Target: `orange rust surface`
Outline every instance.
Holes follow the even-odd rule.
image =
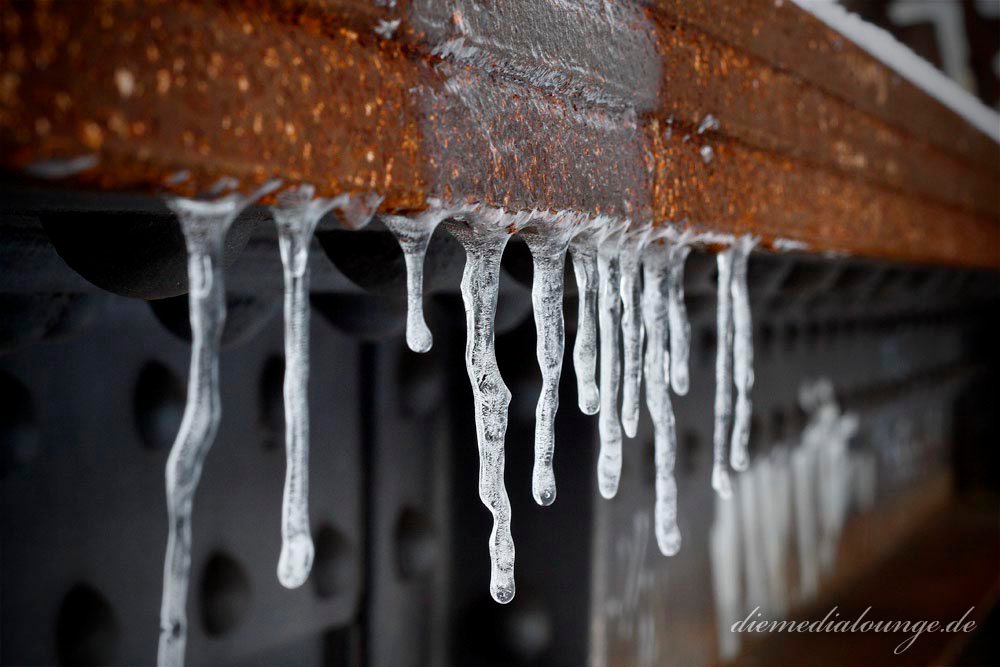
[[[422,74],[410,61],[391,52],[393,46],[347,28],[324,34],[310,24],[292,25],[276,21],[276,15],[248,10],[224,11],[207,3],[183,2],[113,2],[3,5],[2,73],[0,77],[0,137],[6,166],[21,168],[42,157],[98,152],[102,165],[84,179],[104,188],[156,188],[170,172],[192,170],[196,184],[224,175],[261,181],[278,173],[288,181],[307,180],[326,192],[373,190],[392,193],[395,205],[421,207],[425,188],[420,179],[421,162],[408,89]]]
[[[654,200],[658,206],[654,218],[671,220],[713,221],[712,230],[734,234],[753,233],[768,239],[782,238],[802,240],[814,251],[841,251],[881,259],[903,258],[916,263],[934,263],[943,261],[974,266],[998,266],[1000,243],[1000,227],[995,219],[976,216],[931,200],[920,200],[881,188],[865,180],[824,169],[803,170],[795,160],[750,148],[735,142],[667,141],[654,123],[650,129],[657,159]],[[706,165],[699,151],[699,145],[712,145],[714,158]]]
[[[859,113],[849,102],[824,92],[818,84],[807,82],[754,56],[708,36],[697,29],[664,20],[657,21],[664,62],[658,119],[673,118],[697,127],[706,108],[713,109],[725,135],[749,146],[793,157],[814,166],[826,166],[849,175],[875,180],[890,188],[928,197],[995,218],[1000,217],[1000,198],[996,197],[997,170],[983,169],[935,145],[925,137],[914,136],[869,113]]]
[[[789,0],[743,0],[736,2],[725,0],[655,0],[656,9],[662,16],[678,21],[769,63],[774,69],[811,83],[857,108],[907,132],[911,137],[924,140],[977,165],[996,172],[1000,158],[996,144],[951,111],[809,14],[800,10]]]
[[[594,108],[460,62],[445,69],[424,35],[407,21],[408,2],[397,3],[395,14],[362,0],[260,0],[251,3],[143,2],[52,3],[0,1],[0,166],[15,173],[41,159],[95,153],[100,165],[70,181],[92,188],[157,190],[167,175],[187,168],[195,185],[224,175],[259,181],[272,176],[313,183],[322,194],[373,190],[384,196],[383,210],[417,210],[431,197],[472,200],[510,208],[574,209],[686,224],[703,229],[801,241],[811,249],[909,261],[1000,267],[1000,154],[995,143],[808,15],[764,0],[733,4],[714,0],[657,0],[647,10],[648,26],[661,60],[656,106],[630,115]],[[377,20],[394,16],[404,19],[392,40],[376,35]],[[697,124],[709,112],[721,121],[720,129],[697,134]]]

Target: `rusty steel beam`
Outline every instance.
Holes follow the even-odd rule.
[[[322,193],[377,191],[385,211],[419,211],[433,197],[521,209],[570,209],[684,224],[706,231],[758,233],[769,243],[780,238],[803,242],[811,250],[907,261],[998,268],[1000,264],[1000,157],[996,142],[791,3],[663,0],[611,4],[557,0],[472,2],[313,0],[57,3],[0,1],[0,166],[16,174],[47,158],[94,154],[99,164],[68,182],[94,188],[158,190],[168,175],[185,168],[197,185],[224,175],[258,181],[271,176],[314,183]],[[719,125],[697,130],[710,114]]]
[[[657,0],[658,8],[682,24],[712,36],[764,61],[775,69],[807,82],[884,122],[905,131],[913,140],[928,143],[982,167],[996,171],[998,164],[997,145],[939,102],[928,99],[926,93],[874,59],[843,36],[796,8],[790,0],[746,0],[736,3],[725,0],[702,0],[698,2],[683,0]]]

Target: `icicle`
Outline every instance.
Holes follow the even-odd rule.
[[[187,625],[185,609],[191,564],[191,516],[193,500],[206,454],[214,441],[221,413],[218,383],[218,351],[225,318],[225,293],[222,266],[224,238],[233,221],[249,203],[277,188],[280,182],[270,181],[248,197],[233,193],[208,201],[176,197],[168,198],[165,202],[178,218],[185,238],[188,256],[189,300],[192,347],[188,393],[181,425],[167,461],[166,488],[169,530],[164,570],[164,579],[157,663],[161,667],[183,665]],[[213,196],[232,186],[232,181],[219,181],[212,192]]]
[[[531,491],[536,502],[544,506],[552,504],[556,497],[556,486],[553,468],[554,446],[554,422],[558,406],[558,390],[564,352],[563,285],[566,253],[579,217],[557,214],[522,234],[532,254],[533,266],[532,300],[536,330],[536,353],[543,382],[536,410],[534,462]]]
[[[646,388],[645,393],[647,406],[653,422],[654,432],[655,488],[656,493],[655,512],[655,532],[659,550],[666,556],[673,556],[680,550],[681,537],[677,524],[677,488],[673,473],[677,443],[674,418],[665,368],[668,361],[668,311],[667,288],[670,260],[667,249],[657,246],[645,253],[643,262],[644,282],[642,297],[642,316],[647,336],[645,359]]]
[[[766,590],[766,573],[762,556],[762,540],[766,522],[774,518],[769,516],[762,516],[758,510],[755,485],[758,470],[755,469],[737,477],[734,492],[738,499],[745,546],[743,556],[745,588],[744,595],[747,609],[767,606]]]
[[[621,253],[621,296],[623,308],[622,326],[623,344],[623,358],[622,405],[621,420],[625,434],[629,437],[634,437],[637,431],[639,415],[639,394],[642,377],[642,352],[643,332],[640,308],[641,295],[639,281],[640,259],[649,237],[650,226],[646,225],[626,233]]]
[[[570,248],[579,295],[577,330],[573,353],[574,367],[577,380],[578,406],[582,413],[590,415],[596,414],[600,406],[600,396],[596,382],[597,350],[597,306],[599,286],[598,276],[597,241],[597,233],[579,234],[571,243]]]
[[[682,241],[671,246],[669,272],[667,286],[669,321],[670,354],[669,359],[670,366],[669,373],[670,383],[677,395],[686,395],[689,388],[689,371],[688,366],[691,332],[691,327],[686,310],[684,292],[684,266],[691,247]]]
[[[277,572],[280,583],[287,588],[298,588],[308,578],[314,555],[314,548],[310,532],[308,509],[309,474],[308,469],[309,437],[308,386],[309,362],[309,246],[318,221],[336,204],[336,200],[314,199],[315,189],[310,185],[304,184],[278,194],[278,202],[271,210],[278,230],[280,251],[284,271],[285,363],[284,394],[285,419],[286,473],[282,510],[282,546]]]
[[[404,254],[407,276],[407,298],[408,308],[406,326],[406,341],[411,350],[422,353],[430,350],[434,339],[424,319],[423,306],[423,283],[424,259],[429,242],[437,226],[445,216],[443,212],[434,210],[415,217],[384,215],[382,220],[386,226],[396,237]]]
[[[733,379],[737,392],[731,447],[731,466],[738,471],[746,470],[749,464],[749,451],[750,423],[752,412],[750,393],[754,382],[751,314],[747,282],[747,270],[749,253],[758,240],[748,235],[740,238],[733,247],[732,273],[731,284],[733,327]]]
[[[726,460],[726,447],[729,434],[728,429],[732,411],[732,357],[731,352],[733,315],[730,289],[734,250],[730,248],[718,253],[717,258],[718,273],[717,286],[717,333],[716,356],[716,391],[714,408],[713,457],[712,486],[722,498],[728,499],[733,495]]]
[[[816,521],[816,488],[817,484],[815,448],[810,445],[806,434],[803,434],[803,440],[800,446],[792,452],[792,458],[794,505],[799,577],[798,588],[799,602],[813,599],[818,592],[820,576],[819,570],[818,541]]]
[[[849,440],[856,432],[858,425],[857,416],[851,413],[843,414],[837,404],[832,383],[826,378],[801,384],[799,391],[799,404],[809,415],[809,420],[801,435],[801,443],[794,453],[794,487],[796,502],[796,522],[800,564],[800,596],[804,599],[812,598],[817,593],[821,575],[829,571],[835,563],[837,546],[849,504],[852,467],[849,452]]]
[[[741,542],[738,509],[732,499],[720,500],[715,503],[714,518],[709,537],[709,551],[711,563],[717,633],[718,654],[722,660],[728,661],[735,657],[739,651],[741,640],[741,633],[731,631],[732,626],[744,617],[741,583],[740,558],[743,547]]]
[[[762,540],[768,590],[768,608],[772,616],[782,617],[787,610],[788,597],[785,567],[789,557],[789,535],[791,515],[791,464],[788,451],[784,445],[779,445],[771,450],[770,455],[753,465],[760,468],[756,495],[761,515],[765,522],[765,534]]]
[[[500,260],[511,233],[518,228],[506,214],[493,219],[485,216],[471,216],[471,222],[450,224],[449,228],[464,247],[467,255],[461,286],[467,321],[466,361],[475,404],[475,416],[480,457],[479,484],[480,498],[493,515],[494,521],[489,543],[491,562],[491,596],[498,602],[506,604],[515,596],[514,565],[514,546],[510,529],[511,514],[509,500],[504,483],[504,441],[511,395],[499,372],[494,351],[494,326],[499,284]]]
[[[600,450],[598,464],[598,478],[600,494],[605,498],[612,498],[616,495],[621,474],[622,458],[622,434],[618,411],[618,399],[621,376],[621,362],[619,350],[619,342],[622,308],[620,296],[620,257],[623,229],[619,227],[608,231],[607,236],[600,240],[598,246],[599,297],[598,301],[600,336],[600,414],[599,420]]]

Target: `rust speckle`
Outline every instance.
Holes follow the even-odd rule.
[[[17,94],[20,83],[20,76],[14,72],[5,72],[0,78],[0,102],[8,106],[13,106],[17,103],[19,98]]]
[[[104,140],[104,134],[99,124],[92,121],[86,121],[82,126],[82,140],[85,146],[93,150],[97,150],[101,148]]]
[[[166,69],[160,68],[156,73],[156,89],[158,94],[165,95],[170,91],[172,80],[170,72]]]
[[[108,128],[122,139],[127,139],[129,135],[129,126],[120,112],[113,112],[108,119]]]
[[[136,84],[134,76],[130,70],[125,68],[118,68],[115,72],[114,79],[117,90],[123,99],[129,99],[135,91]]]

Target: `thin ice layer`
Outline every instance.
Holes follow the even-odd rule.
[[[749,254],[756,241],[754,237],[748,235],[740,238],[733,247],[733,254],[731,288],[733,315],[733,379],[737,393],[733,427],[731,450],[731,466],[738,471],[746,470],[749,465],[749,445],[752,404],[750,394],[754,381],[751,313],[747,281],[747,271]]]
[[[479,483],[480,498],[493,515],[493,527],[489,542],[491,565],[490,592],[495,601],[506,604],[515,596],[514,565],[514,546],[510,531],[511,513],[509,500],[504,483],[504,441],[511,395],[500,374],[494,351],[494,326],[499,284],[500,262],[503,251],[517,222],[512,216],[500,215],[494,218],[476,214],[467,216],[467,222],[458,222],[448,227],[465,248],[467,257],[461,287],[467,323],[466,362],[475,404],[475,417],[480,458]]]
[[[578,217],[558,214],[546,218],[542,224],[532,227],[522,234],[532,254],[533,266],[532,300],[536,331],[536,353],[542,377],[542,386],[536,409],[534,462],[532,481],[532,491],[535,501],[542,506],[553,504],[557,495],[553,464],[555,442],[554,423],[558,405],[558,389],[561,373],[565,341],[563,302],[565,258]]]
[[[310,185],[305,184],[279,193],[277,205],[270,208],[277,227],[284,277],[285,368],[284,387],[286,470],[282,509],[282,546],[277,571],[279,582],[287,588],[298,588],[308,577],[314,557],[314,547],[310,532],[308,505],[309,410],[308,391],[309,361],[309,248],[318,221],[336,204],[335,200],[313,198],[316,190]]]
[[[621,252],[621,296],[623,308],[622,326],[623,352],[622,406],[621,419],[625,434],[629,437],[634,437],[637,433],[639,414],[639,395],[642,378],[642,361],[643,329],[641,311],[641,287],[639,283],[640,263],[642,253],[648,242],[651,227],[647,225],[626,233]]]
[[[570,250],[579,296],[577,329],[573,353],[574,368],[577,381],[578,405],[582,413],[590,415],[596,414],[600,407],[600,395],[596,381],[598,340],[597,335],[597,319],[599,283],[598,277],[597,240],[596,232],[578,235],[571,243]]]
[[[671,246],[667,287],[669,322],[669,337],[670,341],[669,368],[670,384],[677,395],[686,395],[689,389],[689,357],[691,333],[691,327],[686,310],[684,290],[684,266],[691,247],[682,241]]]
[[[730,248],[717,253],[718,274],[717,283],[717,331],[716,354],[716,389],[714,411],[712,486],[723,499],[730,499],[732,490],[727,464],[726,453],[729,436],[729,424],[732,413],[732,384],[733,362],[732,358],[733,320],[731,284],[734,250]]]
[[[622,434],[618,411],[618,400],[621,377],[621,362],[619,350],[619,343],[622,309],[620,294],[620,258],[622,233],[620,229],[612,232],[598,244],[599,295],[598,299],[600,338],[600,411],[599,422],[600,450],[597,469],[599,490],[604,498],[612,498],[616,495],[621,475],[622,459]]]
[[[437,226],[446,216],[445,212],[438,210],[431,210],[414,217],[386,215],[381,218],[386,227],[392,232],[397,239],[403,252],[407,276],[407,299],[406,340],[409,348],[415,352],[423,353],[432,349],[433,337],[425,321],[423,307],[423,288],[424,260],[429,242]]]
[[[183,665],[187,634],[186,602],[191,565],[191,520],[193,500],[207,453],[214,441],[221,415],[218,380],[218,352],[226,314],[224,281],[222,267],[224,238],[233,221],[250,202],[279,186],[272,180],[248,197],[233,193],[208,201],[176,197],[167,199],[166,204],[177,216],[184,236],[188,255],[189,302],[192,347],[188,392],[182,422],[168,458],[165,477],[169,529],[164,568],[164,578],[157,663],[161,667]],[[211,195],[232,186],[228,181],[219,183]]]
[[[655,532],[659,550],[666,556],[675,555],[680,549],[681,537],[677,524],[677,490],[674,472],[677,443],[675,423],[665,369],[668,359],[669,314],[667,289],[670,264],[669,250],[657,245],[648,249],[643,260],[644,284],[642,296],[642,317],[647,336],[645,359],[646,386],[645,391],[646,402],[654,427],[655,501]]]

